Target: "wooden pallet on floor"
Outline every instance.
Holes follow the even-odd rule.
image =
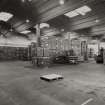
[[[54,74],[50,74],[48,75],[44,75],[39,78],[46,81],[52,81],[59,80],[63,79],[63,76],[62,75]]]

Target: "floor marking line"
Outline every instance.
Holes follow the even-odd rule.
[[[94,100],[91,98],[89,99],[80,105],[86,105],[90,102]]]

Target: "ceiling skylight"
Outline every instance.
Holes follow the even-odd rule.
[[[30,30],[26,30],[19,33],[23,34],[27,34],[31,32]]]
[[[5,12],[0,12],[0,20],[7,22],[7,21],[13,17],[13,14]]]
[[[65,14],[63,14],[71,18],[79,15],[80,14],[75,11],[70,11],[72,12],[69,12]]]
[[[76,12],[82,15],[84,15],[92,10],[91,9],[91,8],[85,5],[86,6],[83,6],[75,10]]]
[[[70,17],[69,18],[77,17],[76,16],[80,15],[84,15],[89,12],[93,10],[89,7],[85,5],[86,6],[83,6],[74,10],[69,12],[63,15]]]

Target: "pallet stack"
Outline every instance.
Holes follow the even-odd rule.
[[[49,50],[50,49],[39,47],[37,47],[36,50],[37,53],[36,56],[35,55],[32,59],[32,63],[37,66],[48,66],[50,61]]]
[[[13,47],[4,46],[0,47],[0,60],[28,60],[28,48],[25,48],[21,47],[23,48],[19,47]]]

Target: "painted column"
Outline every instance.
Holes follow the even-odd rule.
[[[41,40],[40,36],[41,38],[40,31],[40,24],[38,24],[36,25],[36,29],[37,41],[37,46],[40,47],[41,45]]]

